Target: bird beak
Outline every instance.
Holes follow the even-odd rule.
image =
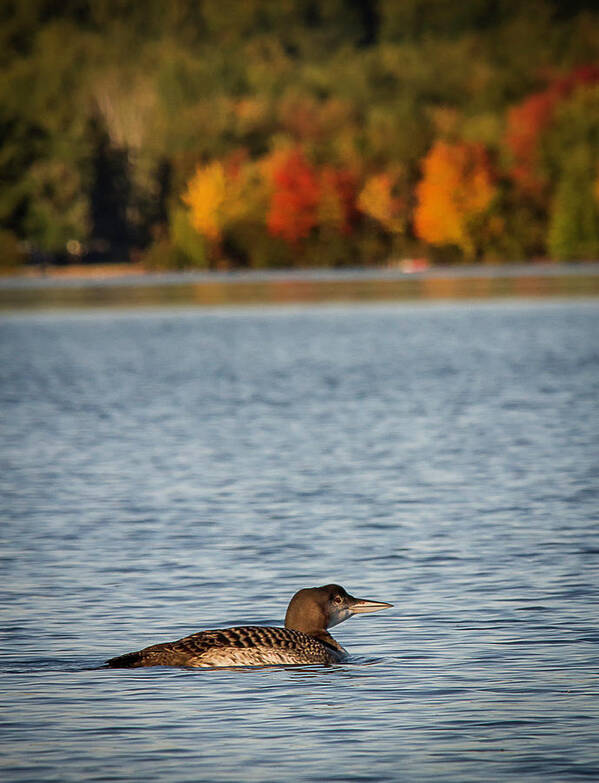
[[[369,613],[392,607],[392,604],[384,602],[361,599],[353,599],[353,601],[350,605],[350,609],[353,614]]]

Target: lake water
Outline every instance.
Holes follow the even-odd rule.
[[[3,781],[559,781],[599,780],[599,304],[595,302],[518,302],[216,310],[169,310],[21,314],[0,319],[1,489],[0,775]],[[281,624],[288,600],[298,588],[336,581],[355,595],[395,603],[389,611],[353,618],[332,631],[352,655],[343,665],[247,670],[95,669],[105,658],[206,628],[247,623]]]

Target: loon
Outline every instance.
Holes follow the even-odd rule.
[[[389,603],[354,598],[342,587],[333,583],[324,586],[299,590],[291,599],[285,617],[285,627],[243,626],[201,631],[172,642],[161,643],[109,659],[105,664],[108,668],[131,668],[157,666],[198,667],[218,667],[284,665],[329,664],[342,661],[348,653],[326,630],[356,614],[367,613],[391,607]]]

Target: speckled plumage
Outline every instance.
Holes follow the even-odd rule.
[[[343,648],[336,649],[321,641],[299,631],[279,627],[243,626],[202,631],[172,642],[153,645],[139,651],[111,659],[106,663],[111,667],[175,666],[192,667],[325,664],[339,662],[344,656]]]
[[[285,628],[266,626],[243,626],[201,631],[175,641],[153,645],[137,651],[112,658],[105,663],[109,668],[132,668],[154,666],[205,667],[329,664],[341,661],[347,653],[325,629],[343,621],[354,614],[376,611],[392,604],[353,598],[340,585],[331,584],[317,588],[306,588],[297,592],[290,601],[285,618]]]

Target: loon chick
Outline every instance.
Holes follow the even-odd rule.
[[[293,596],[287,609],[284,628],[263,626],[244,626],[202,631],[175,641],[153,645],[139,651],[125,654],[106,661],[107,666],[113,668],[129,668],[155,666],[206,667],[327,664],[342,661],[347,652],[326,630],[356,614],[372,612],[391,607],[389,603],[353,598],[340,585],[330,584],[322,587],[302,589]]]

